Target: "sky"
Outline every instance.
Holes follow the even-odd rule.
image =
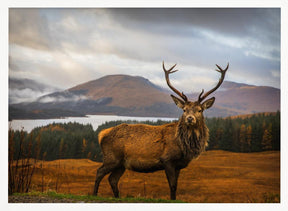
[[[229,69],[224,80],[263,86],[269,86],[280,88],[280,51],[281,45],[280,41],[281,23],[279,8],[209,8],[181,8],[157,9],[149,8],[127,9],[123,8],[113,9],[95,9],[89,8],[74,9],[44,8],[40,9],[18,8],[9,8],[9,77],[30,79],[61,89],[67,89],[79,84],[94,80],[106,75],[117,74],[125,74],[145,77],[154,83],[162,87],[167,88],[162,67],[163,60],[167,68],[177,63],[178,72],[171,75],[171,83],[184,93],[199,92],[203,89],[210,89],[218,82],[219,74],[215,69],[217,64],[225,68],[229,61]],[[29,92],[34,96],[44,94]]]

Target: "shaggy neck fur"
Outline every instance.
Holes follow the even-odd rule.
[[[197,124],[193,126],[188,126],[185,122],[184,118],[182,117],[181,117],[178,123],[177,128],[177,132],[176,134],[179,145],[183,153],[184,157],[189,157],[193,158],[197,157],[201,154],[200,153],[204,151],[206,146],[208,146],[209,132],[209,131],[207,127],[204,122],[204,121],[201,122],[197,121]]]

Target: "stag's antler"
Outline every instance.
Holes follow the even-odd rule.
[[[165,76],[167,84],[172,90],[186,102],[188,101],[188,99],[186,95],[182,92],[182,93],[172,86],[169,79],[169,74],[171,74],[178,71],[179,70],[173,70],[176,65],[176,64],[172,66],[172,67],[168,70],[167,71],[164,65],[164,60],[163,63],[163,69],[165,73]]]
[[[212,89],[204,94],[202,98],[202,94],[204,93],[204,89],[202,89],[202,91],[199,96],[198,99],[198,101],[199,103],[205,99],[205,98],[216,90],[217,90],[224,80],[225,75],[227,70],[228,70],[229,66],[229,63],[228,63],[226,68],[223,70],[220,66],[216,64],[216,65],[218,69],[215,70],[221,73],[221,76],[217,85]]]

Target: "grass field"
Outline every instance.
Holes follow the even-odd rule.
[[[183,169],[180,174],[178,184],[177,199],[187,202],[194,203],[247,203],[280,202],[280,152],[273,151],[256,153],[237,153],[222,151],[207,151],[201,155],[198,160],[193,160],[186,169]],[[31,189],[37,191],[56,191],[59,193],[82,195],[92,195],[97,168],[102,164],[86,159],[73,160],[69,159],[67,160],[45,161],[46,162],[39,161],[33,176]],[[125,174],[120,179],[119,186],[121,197],[132,197],[169,199],[169,188],[164,171],[152,173],[138,173],[126,170]],[[113,195],[106,176],[101,182],[99,190],[99,196],[104,197],[112,197]]]

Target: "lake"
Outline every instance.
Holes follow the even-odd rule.
[[[124,120],[130,120],[145,121],[149,120],[150,121],[155,121],[159,120],[172,121],[177,119],[175,118],[151,117],[135,117],[125,116],[105,115],[88,115],[85,117],[70,117],[58,119],[39,119],[17,120],[13,120],[9,122],[9,128],[13,129],[14,130],[20,130],[23,128],[24,131],[30,132],[33,128],[38,127],[45,126],[54,123],[63,123],[74,122],[86,125],[87,124],[91,124],[94,130],[95,130],[99,127],[98,126],[104,123],[109,121]]]

